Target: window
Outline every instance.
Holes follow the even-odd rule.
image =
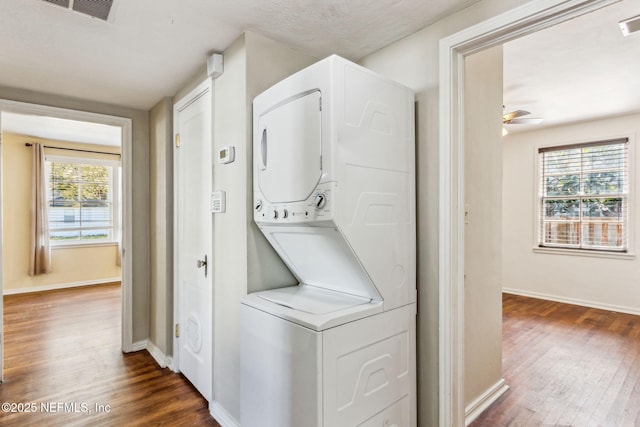
[[[57,157],[47,157],[46,161],[48,184],[49,220],[50,240],[52,245],[60,245],[116,242],[118,237],[118,222],[116,205],[117,201],[119,165],[116,161]]]
[[[628,168],[628,139],[622,139],[567,146],[543,148],[539,150],[539,203],[540,209],[539,246],[600,251],[627,252],[629,179]]]

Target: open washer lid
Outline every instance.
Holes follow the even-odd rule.
[[[382,302],[307,285],[289,287],[253,293],[248,295],[242,302],[245,304],[314,330],[319,331],[353,321],[382,311]]]
[[[259,227],[295,276],[299,282],[313,289],[321,288],[339,295],[352,296],[367,301],[374,300],[379,301],[383,300],[367,273],[339,230],[332,227],[292,226],[271,225]],[[300,298],[304,298],[304,292]]]

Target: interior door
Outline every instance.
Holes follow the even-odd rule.
[[[199,391],[207,400],[211,402],[212,378],[213,281],[212,260],[212,215],[210,207],[210,198],[212,186],[212,89],[207,81],[178,103],[174,109],[176,141],[174,150],[175,206],[176,225],[175,229],[176,291],[176,344],[177,368]]]

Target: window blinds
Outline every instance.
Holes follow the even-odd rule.
[[[628,165],[628,138],[582,144],[551,147],[539,149],[539,220],[539,246],[592,250],[627,252],[627,230],[629,182]]]

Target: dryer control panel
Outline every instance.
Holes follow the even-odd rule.
[[[333,219],[332,210],[333,201],[331,183],[319,184],[312,193],[306,200],[297,202],[285,202],[273,203],[268,201],[261,192],[254,193],[254,218],[257,223],[280,224],[290,223],[294,224],[307,223],[319,221],[328,221]]]

